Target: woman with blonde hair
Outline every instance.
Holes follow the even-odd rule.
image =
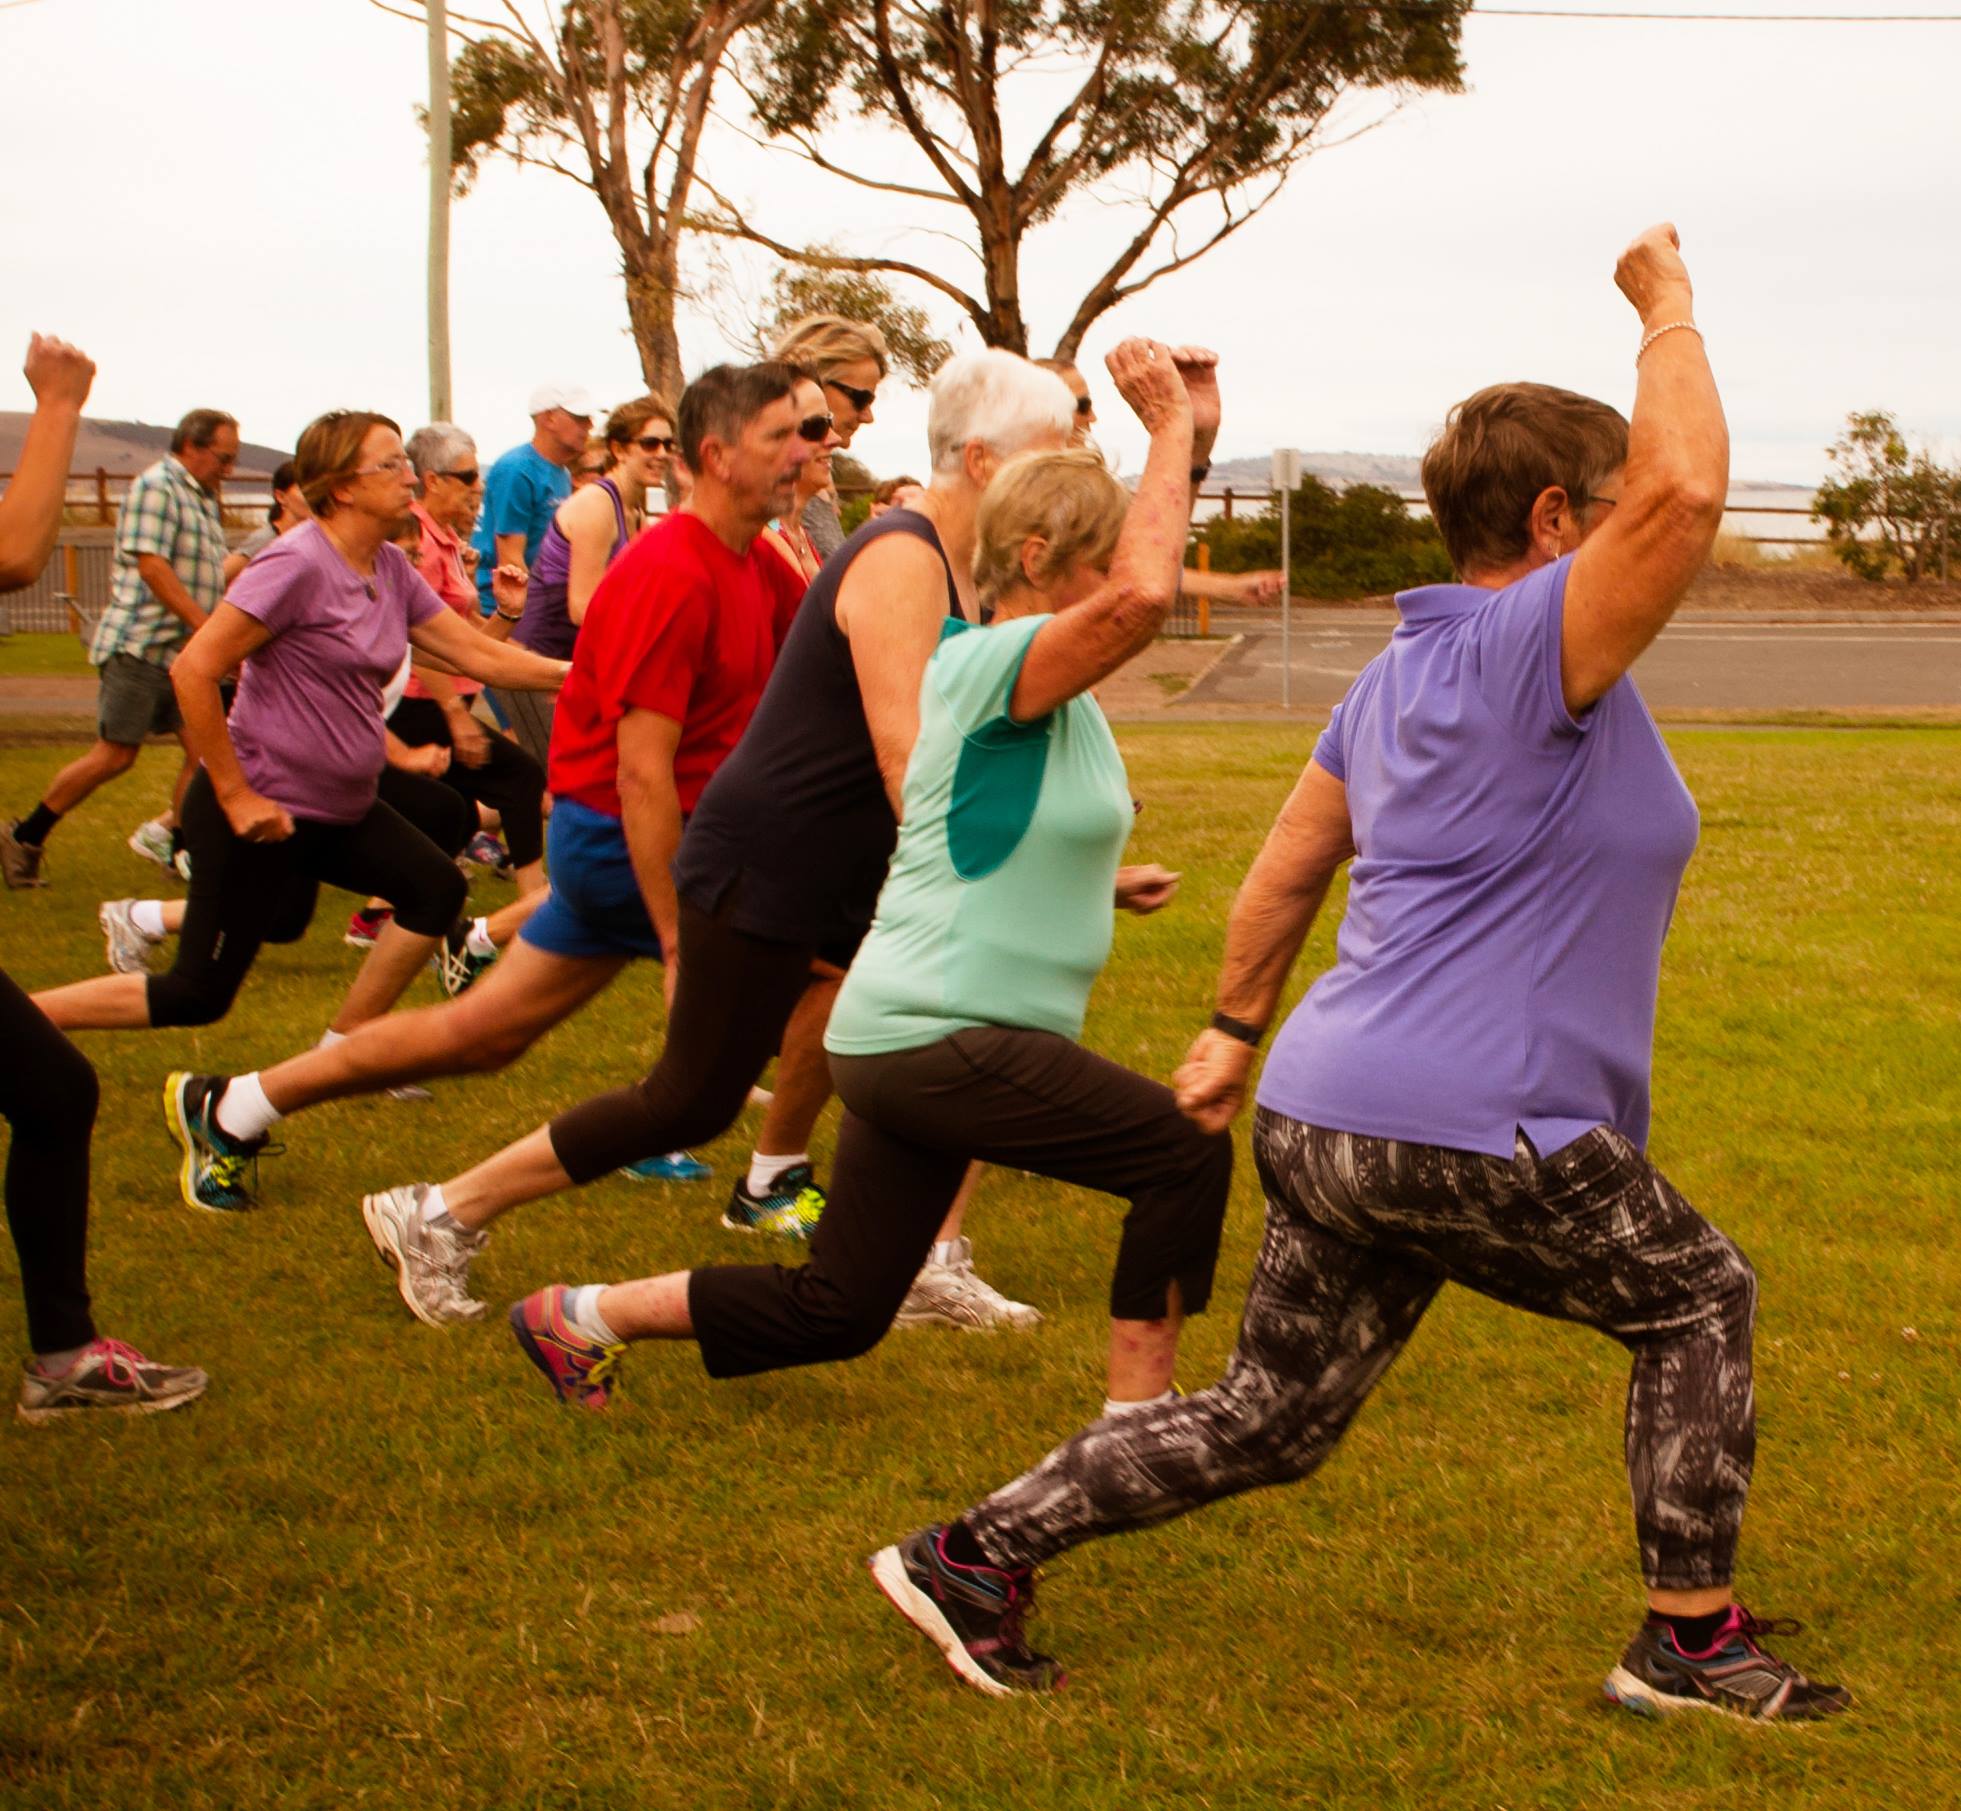
[[[770,357],[810,373],[820,385],[833,420],[836,447],[848,449],[859,427],[872,422],[877,389],[889,371],[889,353],[884,337],[876,326],[832,313],[816,313],[790,324],[770,348]],[[845,537],[834,496],[821,489],[802,501],[799,520],[820,564],[843,544]]]
[[[917,733],[905,768],[898,840],[873,923],[833,1009],[825,1045],[844,1106],[833,1191],[804,1266],[715,1267],[618,1285],[542,1291],[511,1311],[520,1342],[563,1398],[600,1408],[624,1341],[692,1338],[716,1378],[846,1359],[870,1350],[893,1323],[974,1158],[1118,1193],[1129,1201],[1111,1292],[1110,1413],[1167,1397],[1182,1318],[1207,1304],[1231,1172],[1231,1142],[1184,1119],[1169,1090],[1078,1045],[1087,995],[1111,948],[1111,905],[1148,913],[1169,902],[1177,878],[1157,868],[1119,868],[1133,813],[1123,762],[1089,689],[1149,643],[1173,600],[1189,515],[1195,431],[1211,441],[1218,401],[1211,354],[1128,340],[1111,355],[1112,374],[1151,434],[1150,456],[1134,502],[1095,457],[1059,450],[1026,453],[1000,467],[979,504],[972,578],[987,628],[949,616],[917,690]]]

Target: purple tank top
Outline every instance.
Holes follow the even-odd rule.
[[[571,621],[568,611],[570,547],[553,513],[530,571],[530,582],[522,615],[510,639],[548,658],[571,659],[579,627]],[[606,559],[609,566],[629,540],[624,505],[614,482],[601,478],[598,482],[611,499],[616,522],[616,537]]]

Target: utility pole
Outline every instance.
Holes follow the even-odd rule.
[[[430,196],[427,297],[429,366],[429,420],[444,423],[453,419],[449,327],[449,216],[451,185],[451,125],[446,0],[425,0],[428,28],[428,121]]]
[[[1271,481],[1279,500],[1281,565],[1283,577],[1281,601],[1281,700],[1283,712],[1291,712],[1291,497],[1301,481],[1300,457],[1296,449],[1277,449],[1272,454]]]

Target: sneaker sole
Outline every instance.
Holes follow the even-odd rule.
[[[376,1205],[380,1197],[369,1195],[362,1198],[362,1211],[364,1222],[379,1259],[393,1273],[398,1295],[414,1317],[425,1325],[440,1327],[456,1324],[466,1324],[483,1316],[458,1317],[454,1320],[432,1316],[419,1305],[410,1293],[392,1218]]]
[[[800,1230],[794,1231],[746,1222],[735,1218],[725,1211],[720,1223],[723,1228],[755,1236],[766,1236],[783,1238],[800,1243],[809,1243],[810,1234]]]
[[[167,1123],[183,1150],[184,1156],[179,1168],[180,1196],[186,1205],[196,1210],[219,1216],[228,1216],[248,1210],[216,1207],[198,1198],[195,1189],[197,1154],[183,1100],[183,1089],[191,1078],[190,1072],[172,1072],[166,1077],[163,1094]]]
[[[1652,1720],[1659,1720],[1680,1712],[1698,1711],[1749,1724],[1784,1721],[1778,1718],[1757,1718],[1707,1698],[1678,1696],[1657,1691],[1621,1665],[1616,1665],[1604,1681],[1603,1692],[1607,1699],[1634,1714]],[[1802,1719],[1789,1719],[1794,1724]]]
[[[895,1317],[893,1325],[902,1327],[939,1326],[958,1332],[990,1333],[999,1331],[1016,1332],[1030,1332],[1043,1323],[1039,1312],[1031,1319],[1002,1318],[986,1321],[958,1319],[939,1310],[902,1310]]]
[[[126,841],[126,846],[130,851],[168,871],[172,871],[174,862],[174,851],[168,850],[160,856],[153,848],[146,846],[138,835],[132,834]]]
[[[1014,1690],[991,1677],[975,1661],[939,1608],[911,1582],[898,1547],[890,1546],[871,1556],[866,1563],[875,1583],[904,1618],[933,1642],[957,1678],[990,1696],[1015,1696]]]
[[[86,1420],[102,1414],[112,1414],[128,1416],[164,1413],[187,1405],[199,1399],[209,1387],[209,1379],[197,1387],[167,1398],[148,1398],[126,1403],[92,1402],[80,1407],[31,1409],[24,1404],[16,1403],[16,1418],[31,1425],[49,1425],[76,1419]]]

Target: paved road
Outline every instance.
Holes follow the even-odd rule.
[[[1636,678],[1652,707],[1662,711],[1892,710],[1961,709],[1961,621],[1911,622],[1860,620],[1766,622],[1734,618],[1701,618],[1672,624],[1636,665]],[[1292,704],[1298,712],[1323,712],[1337,702],[1357,673],[1385,645],[1395,620],[1392,612],[1338,612],[1297,611],[1291,637]],[[1177,714],[1278,708],[1281,688],[1281,637],[1270,615],[1220,612],[1214,626],[1247,638],[1178,700]]]

